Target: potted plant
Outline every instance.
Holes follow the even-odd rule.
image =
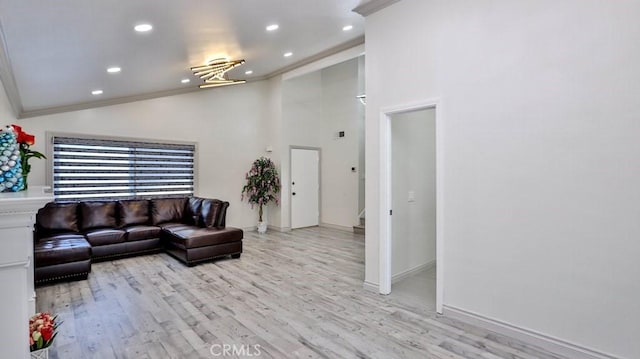
[[[267,224],[263,219],[263,207],[272,201],[278,204],[278,200],[277,195],[280,189],[280,182],[278,172],[273,162],[269,158],[261,157],[254,161],[250,170],[245,177],[247,182],[242,191],[242,201],[246,198],[253,208],[256,204],[259,209],[259,219],[257,228],[259,233],[265,233],[267,228]]]
[[[43,313],[37,313],[29,319],[29,339],[31,355],[31,359],[48,359],[48,348],[53,342],[57,334],[57,328],[61,323],[56,321],[57,317],[45,312]]]

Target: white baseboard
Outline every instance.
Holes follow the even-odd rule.
[[[326,223],[320,223],[320,225],[318,226],[322,227],[334,229],[353,233],[353,228],[351,227]]]
[[[443,316],[453,318],[485,329],[500,334],[534,345],[551,352],[561,354],[570,358],[599,359],[619,359],[618,357],[604,353],[548,335],[490,318],[455,307],[444,305]]]
[[[366,292],[367,291],[375,293],[379,293],[379,285],[365,280],[363,283],[363,288]]]
[[[291,227],[281,227],[270,225],[268,225],[266,229],[271,230],[278,232],[287,232],[291,231]],[[257,226],[252,226],[248,227],[243,227],[242,230],[246,232],[257,232]]]
[[[289,227],[281,227],[272,225],[268,225],[268,229],[271,230],[273,230],[279,232],[290,232],[291,230],[291,228]]]
[[[424,270],[427,270],[432,268],[436,266],[436,261],[435,259],[433,260],[428,262],[410,269],[404,271],[392,276],[392,284],[403,280],[404,279]]]

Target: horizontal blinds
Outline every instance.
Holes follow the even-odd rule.
[[[193,194],[194,186],[194,160],[195,146],[187,144],[171,144],[131,141],[93,139],[55,136],[53,140],[53,185],[55,198],[60,201],[91,200],[104,200],[159,197],[188,196]]]

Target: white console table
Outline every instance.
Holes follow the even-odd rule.
[[[33,251],[33,228],[36,212],[48,202],[53,200],[52,194],[44,193],[44,187],[34,187],[26,191],[15,193],[0,193],[0,317],[3,323],[0,327],[0,346],[4,358],[29,358],[28,337],[28,318],[35,313],[35,301]]]

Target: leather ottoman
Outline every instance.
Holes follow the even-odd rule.
[[[64,279],[86,279],[91,269],[91,246],[83,236],[78,234],[62,234],[40,239],[34,244],[35,278],[35,283],[42,283]]]
[[[190,266],[208,260],[229,255],[233,258],[240,258],[242,251],[243,230],[229,227],[223,228],[176,227],[174,228],[164,228],[163,231],[166,251],[172,256]]]

